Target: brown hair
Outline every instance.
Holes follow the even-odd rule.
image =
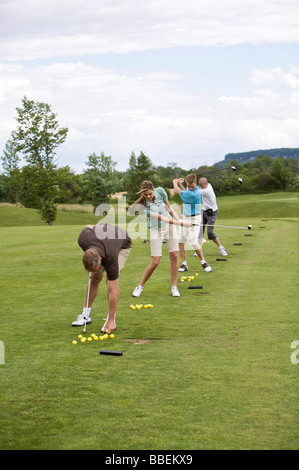
[[[135,204],[141,204],[145,206],[146,200],[144,193],[149,190],[155,191],[154,190],[154,186],[152,182],[146,180],[141,183],[141,185],[140,189],[137,194],[141,194],[141,195],[135,202]]]
[[[186,176],[185,181],[190,184],[198,182],[197,181],[197,176],[194,174],[190,174]]]
[[[93,271],[93,269],[101,264],[101,258],[99,253],[97,249],[95,248],[90,248],[85,251],[85,252],[82,259],[83,263],[85,269],[89,272]]]

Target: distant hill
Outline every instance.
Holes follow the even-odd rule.
[[[237,160],[241,164],[249,162],[254,160],[260,155],[267,155],[274,159],[277,155],[282,158],[289,159],[293,158],[295,159],[299,159],[299,148],[280,148],[276,149],[258,150],[245,152],[235,153],[230,153],[225,156],[224,160],[220,161],[215,165],[222,167],[226,164],[233,160]]]

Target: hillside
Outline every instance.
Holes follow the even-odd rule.
[[[224,160],[220,161],[216,165],[223,168],[225,164],[227,164],[233,160],[237,160],[240,163],[246,163],[254,160],[260,155],[267,155],[274,159],[277,155],[282,158],[289,159],[293,158],[295,159],[299,159],[299,148],[274,148],[276,149],[257,150],[245,152],[235,153],[230,153],[226,154]]]

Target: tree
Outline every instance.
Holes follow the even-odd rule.
[[[272,167],[271,173],[271,177],[273,188],[273,189],[278,190],[282,190],[287,189],[287,185],[292,182],[292,174],[290,169],[285,163],[284,159],[283,159],[279,157],[275,157]]]
[[[83,172],[83,183],[94,208],[95,209],[100,204],[108,202],[111,195],[117,191],[119,182],[116,170],[115,169],[116,162],[112,160],[111,156],[107,156],[102,152],[100,156],[98,156],[94,153],[88,156],[88,160],[86,164],[89,168]]]
[[[19,200],[19,195],[22,188],[22,181],[21,172],[19,166],[20,159],[17,152],[15,144],[12,139],[9,139],[6,144],[3,152],[2,161],[2,165],[4,172],[7,177],[7,184],[8,196],[14,200],[17,207]]]
[[[149,157],[147,157],[141,150],[139,157],[136,158],[135,154],[136,153],[132,152],[129,164],[129,169],[127,172],[126,183],[127,197],[129,204],[133,203],[136,200],[138,191],[142,182],[146,180],[152,181],[155,186],[159,181],[158,177],[156,176],[155,171],[156,170]]]
[[[35,102],[24,97],[22,101],[23,108],[16,108],[18,115],[17,119],[18,125],[17,130],[12,133],[13,141],[17,151],[23,153],[25,159],[33,170],[34,180],[34,188],[31,189],[36,192],[38,203],[38,208],[42,217],[49,225],[53,225],[56,215],[56,210],[55,199],[58,195],[56,173],[55,174],[56,165],[54,160],[58,147],[63,144],[67,136],[68,128],[60,128],[57,120],[57,116],[52,110],[50,105],[46,103]]]

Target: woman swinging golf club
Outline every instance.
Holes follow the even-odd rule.
[[[178,237],[175,225],[191,227],[192,225],[190,222],[182,221],[170,205],[168,199],[167,194],[162,187],[154,188],[152,181],[144,181],[141,185],[139,193],[141,194],[135,203],[136,204],[144,206],[147,214],[148,226],[150,230],[151,261],[144,271],[140,284],[135,289],[132,295],[136,298],[140,296],[145,284],[151,276],[159,264],[162,254],[162,249],[163,239],[165,238],[167,244],[171,266],[171,273],[172,283],[171,294],[174,298],[180,296],[177,286],[178,274]]]

